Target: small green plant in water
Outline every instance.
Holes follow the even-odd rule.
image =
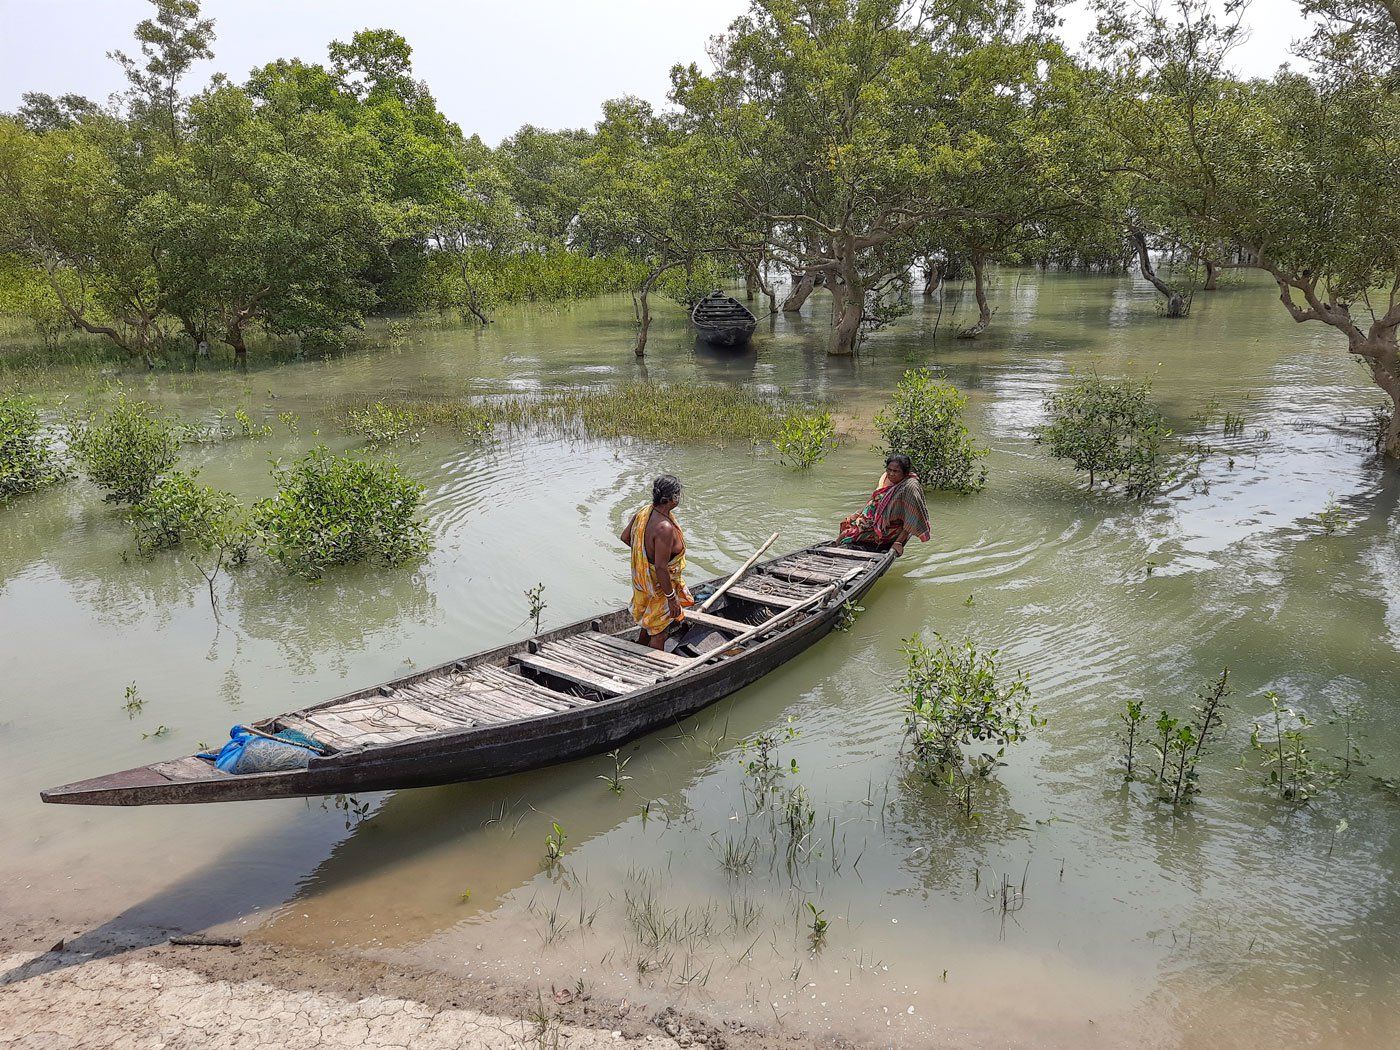
[[[809,900],[804,904],[810,915],[809,930],[809,938],[814,949],[821,947],[824,943],[829,923],[824,916],[824,910],[819,909]]]
[[[1030,698],[1029,685],[1020,673],[1008,682],[998,663],[999,651],[981,652],[969,639],[955,646],[936,634],[937,645],[931,647],[918,638],[905,641],[903,649],[907,666],[901,689],[907,699],[903,708],[906,735],[915,768],[933,782],[944,783],[951,773],[967,772],[980,778],[988,777],[1009,747],[1024,740],[1032,729],[1045,725]]]
[[[1348,518],[1333,494],[1329,494],[1328,501],[1323,509],[1318,515],[1318,521],[1324,535],[1332,536],[1347,523]]]
[[[607,783],[610,791],[619,797],[624,791],[625,782],[631,780],[632,776],[624,775],[624,771],[631,758],[621,758],[621,749],[615,749],[607,754],[613,760],[613,770],[611,774],[599,775],[598,779],[602,780]]]
[[[140,695],[135,682],[133,682],[125,688],[123,708],[127,714],[129,719],[133,719],[143,709],[145,701]]]
[[[859,615],[865,611],[863,607],[848,599],[844,602],[839,616],[835,624],[835,629],[842,631],[849,631],[854,625]]]
[[[545,841],[546,855],[546,861],[549,866],[556,864],[562,857],[567,837],[563,829],[558,822],[552,822],[552,830],[547,836]]]
[[[813,413],[794,412],[786,416],[773,443],[783,464],[798,469],[807,469],[819,462],[836,446],[835,429],[829,412]]]
[[[883,451],[886,455],[901,453],[909,456],[924,488],[969,493],[980,490],[985,484],[987,469],[981,462],[989,450],[975,445],[962,418],[968,399],[952,385],[939,380],[929,370],[906,371],[890,404],[876,416],[874,422],[883,439]]]
[[[144,402],[129,400],[123,392],[114,404],[83,419],[69,424],[69,447],[90,480],[106,491],[108,500],[134,504],[140,502],[163,474],[173,466],[180,453],[180,430],[170,418]]]
[[[346,415],[348,429],[366,439],[370,444],[375,446],[392,443],[406,438],[412,443],[417,442],[422,435],[423,423],[415,412],[408,408],[396,407],[377,401],[360,408],[349,410]]]
[[[535,634],[540,634],[541,615],[548,605],[544,598],[545,584],[541,582],[534,587],[526,590],[524,594],[528,603],[528,611],[527,618],[533,620]]]
[[[1265,694],[1271,708],[1252,728],[1250,740],[1251,749],[1257,757],[1267,782],[1277,793],[1279,800],[1304,806],[1318,793],[1330,777],[1330,768],[1312,758],[1309,732],[1313,723],[1304,715],[1281,704],[1279,695],[1272,690]]]
[[[148,733],[142,733],[142,740],[151,739],[163,737],[169,733],[169,729],[165,724],[160,724],[155,729]]]
[[[17,494],[29,492],[61,480],[67,475],[58,456],[44,438],[41,419],[35,401],[22,395],[0,396],[0,504]]]
[[[1150,400],[1150,384],[1125,380],[1114,381],[1091,375],[1077,378],[1067,387],[1046,397],[1045,406],[1049,421],[1036,429],[1036,442],[1045,445],[1053,457],[1070,461],[1075,469],[1086,473],[1091,491],[1100,479],[1110,485],[1121,485],[1127,494],[1141,499],[1154,495],[1180,475],[1179,457],[1172,433],[1160,408]]]
[[[1164,709],[1150,726],[1142,701],[1126,701],[1118,717],[1124,727],[1123,742],[1125,750],[1122,761],[1126,781],[1142,779],[1136,755],[1149,728],[1154,734],[1148,743],[1157,752],[1157,763],[1148,773],[1148,778],[1155,781],[1160,800],[1173,804],[1189,804],[1200,791],[1198,767],[1202,755],[1223,724],[1223,711],[1229,707],[1225,702],[1231,691],[1228,667],[1206,688],[1198,692],[1189,717],[1180,717]]]
[[[426,552],[432,546],[426,529],[418,516],[423,489],[391,463],[332,455],[322,446],[291,465],[273,471],[280,490],[276,495],[255,505],[253,519],[259,543],[267,554],[290,571],[307,578],[318,578],[327,567],[371,560],[394,566]]]

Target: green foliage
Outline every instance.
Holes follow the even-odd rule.
[[[985,485],[986,467],[978,463],[989,451],[975,445],[962,418],[968,399],[951,384],[938,380],[929,370],[906,371],[889,406],[876,415],[875,424],[883,438],[885,455],[901,453],[909,456],[924,488],[970,493],[980,490]]]
[[[1053,457],[1070,460],[1076,470],[1087,472],[1091,489],[1097,480],[1121,485],[1129,495],[1144,499],[1158,492],[1178,475],[1173,436],[1160,409],[1149,400],[1150,384],[1128,380],[1112,381],[1091,374],[1077,379],[1065,388],[1047,396],[1045,406],[1050,421],[1036,429],[1036,442],[1045,444]]]
[[[0,395],[0,503],[17,494],[31,491],[63,479],[66,473],[60,460],[45,438],[38,409],[33,400],[21,394]]]
[[[129,719],[134,718],[143,709],[145,701],[141,696],[135,682],[131,682],[124,690],[123,709],[127,714]]]
[[[554,820],[551,831],[547,836],[545,841],[546,851],[546,864],[552,867],[562,858],[567,836],[564,830],[558,822]]]
[[[1197,766],[1208,744],[1214,739],[1223,723],[1222,712],[1229,706],[1224,702],[1231,692],[1228,668],[1223,670],[1211,685],[1198,693],[1189,717],[1181,718],[1164,709],[1150,726],[1141,701],[1126,701],[1118,717],[1125,727],[1123,765],[1127,782],[1140,779],[1135,761],[1136,750],[1147,730],[1154,730],[1158,737],[1150,743],[1158,755],[1158,763],[1152,777],[1157,786],[1160,800],[1173,804],[1189,804],[1200,791]]]
[[[422,423],[412,410],[375,401],[360,409],[349,409],[346,414],[348,430],[365,437],[371,445],[387,444],[406,438],[416,442],[422,432]]]
[[[818,413],[793,412],[786,416],[773,443],[779,454],[781,463],[798,469],[807,469],[819,462],[836,446],[835,430],[830,413],[825,411]]]
[[[318,578],[327,567],[374,560],[393,566],[423,553],[431,546],[430,536],[418,516],[423,489],[391,463],[331,455],[324,447],[315,449],[294,464],[274,471],[280,491],[254,507],[254,524],[264,552],[292,572],[308,578]]]
[[[161,475],[170,469],[177,460],[181,443],[179,428],[170,417],[145,402],[129,400],[123,392],[113,404],[69,425],[69,447],[91,481],[107,491],[107,499],[135,504],[143,499]]]
[[[541,582],[535,586],[526,590],[524,594],[528,603],[528,618],[533,620],[535,633],[539,635],[542,612],[548,607],[548,603],[544,600],[545,583]]]
[[[131,518],[138,550],[143,554],[151,554],[159,550],[176,547],[189,540],[199,543],[216,533],[225,519],[239,517],[241,508],[233,495],[199,483],[195,474],[173,471],[158,480],[132,509]]]
[[[1032,729],[1045,724],[1029,699],[1029,685],[1019,673],[1007,683],[998,662],[999,651],[982,652],[969,640],[954,646],[936,634],[937,646],[932,648],[916,637],[905,642],[903,649],[907,664],[903,682],[905,730],[915,768],[933,782],[951,782],[954,775],[964,772],[965,765],[976,777],[988,777],[1010,746],[1023,741]]]
[[[1281,704],[1279,695],[1271,690],[1265,695],[1271,709],[1251,728],[1250,745],[1267,782],[1280,800],[1296,805],[1305,805],[1333,778],[1333,770],[1313,757],[1309,731],[1313,724],[1305,715]]]
[[[621,796],[625,789],[625,782],[633,778],[629,775],[625,775],[624,771],[631,758],[621,758],[621,749],[615,749],[607,754],[613,760],[613,769],[611,774],[599,775],[598,779],[605,781],[613,794]]]

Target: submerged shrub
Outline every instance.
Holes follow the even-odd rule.
[[[347,425],[351,431],[364,437],[373,445],[391,443],[406,437],[416,441],[421,435],[424,426],[415,412],[407,408],[397,407],[377,401],[360,408],[348,410],[346,415]]]
[[[1029,698],[1029,686],[1020,673],[1007,682],[998,663],[999,651],[980,652],[970,640],[954,646],[936,634],[937,646],[932,648],[917,638],[905,642],[906,672],[901,688],[907,699],[904,709],[906,735],[916,769],[931,780],[943,782],[964,771],[965,762],[974,776],[987,777],[1009,746],[1021,742],[1033,728],[1044,724]]]
[[[938,489],[969,493],[980,490],[984,486],[987,470],[979,461],[988,454],[988,449],[975,447],[962,416],[968,399],[952,385],[938,380],[929,370],[906,371],[889,406],[876,416],[875,425],[883,437],[885,455],[903,453],[910,457],[914,469],[926,489]]]
[[[44,438],[38,409],[32,400],[21,395],[0,396],[0,502],[13,495],[34,490],[62,479],[65,471],[57,455]]]
[[[786,416],[773,443],[778,452],[782,463],[800,469],[806,469],[821,461],[836,445],[835,429],[829,412],[813,413],[794,412]]]
[[[155,482],[142,501],[133,508],[131,517],[137,548],[143,555],[179,546],[188,540],[199,546],[223,531],[229,522],[241,525],[244,536],[241,554],[246,554],[247,534],[242,507],[234,495],[199,483],[195,474],[175,471]]]
[[[123,393],[114,404],[70,426],[70,447],[90,480],[107,491],[107,499],[135,504],[141,501],[159,478],[176,462],[181,444],[180,431],[174,421],[145,402],[128,400]]]
[[[1090,489],[1099,480],[1122,486],[1127,493],[1141,499],[1157,493],[1178,475],[1174,437],[1160,408],[1149,400],[1150,384],[1126,380],[1112,381],[1092,375],[1076,379],[1067,388],[1047,396],[1045,405],[1050,421],[1036,430],[1036,441],[1047,446],[1053,457],[1070,460],[1076,470],[1087,472]]]
[[[260,543],[267,554],[292,572],[308,578],[318,578],[326,567],[372,560],[394,565],[429,550],[430,540],[418,514],[424,489],[391,463],[331,455],[323,446],[274,474],[280,491],[255,506],[254,520]]]

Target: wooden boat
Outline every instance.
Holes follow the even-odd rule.
[[[219,771],[210,759],[188,756],[60,786],[40,794],[45,803],[124,805],[192,803],[389,790],[489,778],[606,752],[642,735],[677,722],[765,675],[825,636],[839,621],[846,601],[857,602],[890,566],[894,555],[821,544],[757,564],[723,592],[708,611],[687,610],[688,625],[669,639],[667,652],[637,644],[635,626],[626,607],[306,708],[253,723],[251,728],[270,735],[290,728],[316,740],[322,751],[304,769],[236,774]]]
[[[739,300],[716,291],[697,302],[691,311],[692,322],[704,339],[714,345],[730,347],[748,342],[757,325],[757,318]]]

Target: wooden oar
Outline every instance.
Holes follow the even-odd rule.
[[[699,606],[699,612],[707,612],[710,606],[732,586],[758,559],[775,541],[778,537],[779,533],[775,531],[766,542],[735,571],[726,581]]]

